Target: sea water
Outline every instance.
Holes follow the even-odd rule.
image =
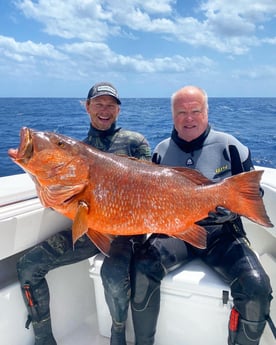
[[[22,169],[12,162],[7,153],[8,149],[17,147],[20,140],[19,136],[20,128],[24,126],[43,131],[54,131],[81,140],[85,138],[89,128],[89,119],[84,106],[84,99],[72,98],[0,98],[0,176],[5,176],[22,173]],[[209,122],[214,129],[224,131],[233,135],[250,148],[254,165],[276,168],[276,98],[209,98]],[[122,100],[121,110],[117,125],[144,134],[153,149],[158,142],[170,136],[172,129],[170,98],[128,98]]]

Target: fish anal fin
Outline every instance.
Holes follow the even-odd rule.
[[[99,232],[89,228],[87,235],[90,239],[96,246],[105,256],[109,256],[110,251],[110,247],[112,242],[115,236]]]
[[[77,240],[88,231],[88,216],[89,210],[88,205],[84,202],[79,202],[78,208],[73,223],[72,229],[73,245],[74,245]]]
[[[195,247],[202,249],[205,249],[207,245],[207,231],[202,227],[196,224],[194,224],[182,233],[178,233],[173,235],[173,236],[182,240],[189,243]]]

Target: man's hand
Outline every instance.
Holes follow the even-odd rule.
[[[221,206],[217,206],[216,208],[216,212],[209,212],[208,217],[209,218],[206,218],[210,223],[221,224],[228,221],[234,221],[237,217],[238,215],[225,208]]]

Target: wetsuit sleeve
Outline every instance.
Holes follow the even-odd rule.
[[[133,153],[135,158],[147,160],[151,160],[151,150],[148,142],[143,135],[141,141],[138,142],[136,148],[135,148]]]
[[[234,145],[229,145],[229,150],[231,161],[231,171],[233,176],[242,172],[253,170],[254,168],[251,158],[251,154],[249,148],[248,150],[248,154],[246,159],[242,162],[239,152],[236,146]]]
[[[244,172],[245,171],[249,171],[254,169],[254,166],[251,159],[251,153],[249,150],[249,154],[247,159],[242,163],[243,165]]]
[[[168,151],[169,147],[170,139],[165,139],[156,146],[153,152],[152,158],[152,162],[156,164],[161,164],[161,160],[162,161],[164,156]],[[163,165],[163,162],[162,163]]]
[[[156,152],[154,152],[152,158],[152,162],[156,164],[160,164],[161,160],[161,159],[160,155]]]
[[[229,145],[229,149],[231,160],[231,165],[232,175],[234,175],[243,172],[254,170],[254,166],[251,159],[251,153],[249,149],[248,154],[248,155],[247,159],[243,162],[242,163],[238,152],[237,147]],[[260,185],[260,194],[263,198],[264,192],[264,191],[262,187]]]

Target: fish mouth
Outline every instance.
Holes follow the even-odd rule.
[[[16,149],[9,149],[7,154],[11,157],[10,158],[16,161],[24,160],[28,160],[32,157],[33,153],[33,143],[31,131],[28,127],[23,127],[20,132],[20,143],[18,148]]]

